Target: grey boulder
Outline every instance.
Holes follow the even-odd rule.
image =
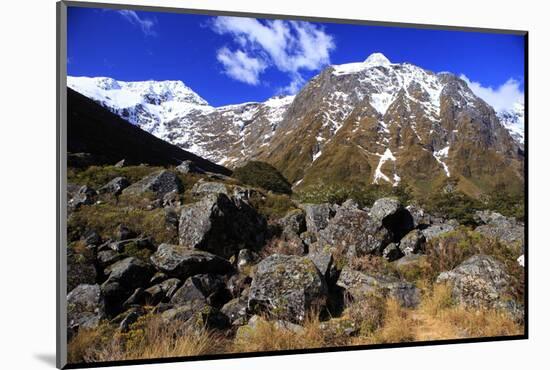
[[[190,160],[186,160],[176,167],[176,170],[180,173],[184,174],[191,173],[202,174],[206,172],[192,161]]]
[[[242,248],[257,249],[263,245],[266,236],[267,226],[265,218],[246,202],[235,202],[223,193],[207,195],[199,201],[182,207],[179,223],[179,244],[191,248],[210,252],[228,259]]]
[[[376,276],[367,274],[359,271],[353,270],[346,266],[342,270],[336,284],[345,290],[348,296],[353,300],[368,299],[369,295],[378,295],[384,297],[390,296],[397,300],[403,307],[416,307],[420,302],[420,291],[414,284],[391,277],[387,276]]]
[[[103,317],[104,315],[101,291],[99,285],[80,284],[67,295],[67,324],[69,337],[73,336],[79,328],[95,328]]]
[[[467,259],[451,271],[442,272],[437,278],[436,283],[446,283],[450,285],[452,290],[452,295],[456,302],[469,307],[478,308],[489,308],[504,309],[510,311],[515,315],[517,305],[509,298],[512,293],[512,288],[511,284],[512,278],[506,271],[504,265],[493,257],[485,255],[476,255]],[[510,310],[511,307],[515,309]]]
[[[130,186],[130,182],[124,177],[116,177],[98,189],[98,193],[100,194],[104,194],[109,193],[114,195],[118,195],[122,193],[123,190],[129,186]]]
[[[453,231],[456,227],[457,226],[455,223],[451,222],[445,222],[447,223],[434,224],[425,229],[421,231],[427,241],[429,241],[435,238],[440,236],[445,233]]]
[[[504,216],[496,212],[484,211],[476,213],[477,218],[485,224],[477,227],[475,230],[485,236],[498,239],[502,242],[510,244],[519,244],[523,245],[525,233],[524,225],[513,218]]]
[[[424,236],[420,230],[415,230],[411,231],[400,240],[399,247],[401,251],[405,256],[419,253],[423,251],[426,240],[425,236]]]
[[[271,315],[279,319],[300,323],[304,321],[308,312],[313,309],[320,309],[325,306],[328,290],[327,285],[322,275],[312,261],[305,257],[281,255],[275,254],[266,258],[259,263],[250,288],[248,303],[249,309],[253,312],[258,313],[265,310]]]
[[[149,175],[126,188],[122,192],[123,195],[141,195],[145,193],[152,193],[157,199],[161,199],[166,194],[173,191],[178,192],[182,191],[182,186],[176,175],[172,172],[165,170],[160,171]]]
[[[151,261],[156,268],[171,276],[184,280],[190,276],[203,273],[228,274],[234,270],[230,262],[225,259],[205,251],[193,250],[179,245],[161,244],[156,251],[151,257]]]
[[[321,204],[307,204],[301,205],[305,213],[305,218],[306,226],[308,231],[313,233],[317,233],[328,225],[329,220],[333,217],[335,213],[335,209],[331,204],[327,203]]]
[[[224,183],[214,182],[203,181],[201,180],[196,183],[192,188],[191,193],[195,196],[202,196],[210,194],[221,194],[230,195],[226,185]]]
[[[346,254],[351,251],[359,256],[369,254],[380,254],[385,246],[392,241],[392,234],[379,222],[373,221],[367,212],[356,208],[346,208],[340,207],[333,218],[328,222],[327,226],[318,233],[318,239],[317,243],[320,249],[326,246],[334,247]]]

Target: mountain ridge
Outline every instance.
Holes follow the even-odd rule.
[[[522,104],[507,112],[498,112],[472,92],[464,81],[449,72],[435,73],[408,63],[392,63],[381,53],[374,53],[362,62],[328,66],[308,82],[295,96],[271,98],[264,102],[251,102],[214,108],[185,85],[178,90],[184,97],[176,104],[157,97],[167,82],[159,83],[161,87],[152,88],[155,82],[149,82],[147,94],[139,93],[142,101],[126,112],[97,91],[92,98],[121,116],[140,118],[136,124],[164,140],[219,163],[234,167],[250,160],[263,160],[276,166],[297,187],[322,181],[332,172],[342,172],[334,178],[339,182],[346,182],[355,170],[361,183],[398,186],[402,180],[424,186],[415,177],[426,177],[426,183],[441,182],[456,176],[472,194],[487,191],[489,183],[505,181],[502,174],[494,173],[493,167],[499,168],[509,176],[522,182],[523,120]],[[169,113],[152,123],[148,110],[164,104],[170,107]],[[74,78],[69,77],[69,85],[84,90]],[[146,83],[123,83],[113,87],[123,87],[127,84],[144,87]],[[433,176],[427,176],[421,171],[430,171]],[[409,169],[416,168],[416,175]],[[98,79],[88,78],[88,82]]]

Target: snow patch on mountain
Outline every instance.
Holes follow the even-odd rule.
[[[450,172],[447,164],[442,160],[448,157],[449,150],[449,146],[446,147],[433,153],[433,155],[437,162],[441,164],[445,172],[447,177],[450,177]]]
[[[497,116],[501,124],[507,129],[514,140],[520,144],[524,144],[524,129],[525,125],[524,120],[524,104],[521,102],[516,102],[510,109],[497,112]]]
[[[389,177],[382,172],[382,168],[385,162],[389,160],[395,162],[396,159],[392,152],[388,147],[382,155],[376,154],[380,156],[380,159],[374,174],[373,184],[378,184],[380,179],[393,184],[393,186],[397,186],[399,184],[400,178],[397,174],[394,173],[393,176],[394,181],[392,182]]]

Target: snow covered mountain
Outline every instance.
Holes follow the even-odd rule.
[[[523,160],[520,148],[496,116],[494,109],[474,94],[463,80],[449,73],[434,73],[407,63],[391,63],[383,54],[375,53],[362,62],[331,66],[312,79],[295,97],[266,151],[260,154],[260,158],[274,164],[297,187],[323,183],[348,184],[352,179],[354,183],[389,185],[396,186],[404,182],[418,189],[429,189],[432,185],[442,183],[452,178],[464,190],[478,194],[491,185],[514,182],[514,186],[520,186],[523,174]]]
[[[262,103],[253,102],[214,108],[181,81],[151,81],[129,82],[119,81],[106,77],[75,77],[69,76],[67,80],[68,87],[88,97],[130,122],[158,137],[215,162],[231,164],[251,158],[254,154],[254,146],[260,146],[268,141],[277,125],[281,120],[286,107],[292,102],[293,96],[276,96]]]
[[[498,112],[497,114],[501,123],[507,128],[513,138],[519,143],[523,145],[524,143],[524,102],[517,102],[510,109]]]
[[[451,179],[468,192],[478,194],[493,185],[512,182],[519,187],[523,181],[523,104],[518,104],[509,111],[496,114],[493,108],[474,94],[463,80],[450,73],[435,73],[408,63],[393,63],[380,53],[374,53],[362,62],[329,66],[305,85],[296,96],[274,97],[264,102],[254,102],[218,107],[213,107],[180,81],[121,82],[106,78],[68,77],[68,86],[98,102],[117,114],[160,138],[215,162],[232,167],[251,159],[263,160],[277,166],[296,188],[320,183],[346,184],[351,180],[357,183],[397,186],[403,183],[425,189]]]

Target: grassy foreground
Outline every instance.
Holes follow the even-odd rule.
[[[342,317],[334,320],[342,322],[354,322],[359,329],[357,335],[349,336],[338,330],[329,330],[317,319],[318,315],[311,315],[299,332],[287,329],[266,320],[260,320],[254,328],[245,327],[246,330],[222,333],[213,331],[184,329],[173,324],[164,324],[158,317],[144,316],[131,326],[131,330],[126,333],[120,333],[115,326],[105,323],[92,330],[81,330],[69,344],[69,361],[73,363],[140,359],[147,358],[181,357],[211,354],[248,352],[377,344],[382,343],[396,343],[463,338],[470,338],[519,335],[523,333],[523,325],[514,322],[506,313],[487,309],[468,309],[453,304],[449,288],[445,285],[434,285],[433,289],[424,295],[421,305],[415,309],[404,309],[392,298],[368,304],[362,301],[347,308]]]

